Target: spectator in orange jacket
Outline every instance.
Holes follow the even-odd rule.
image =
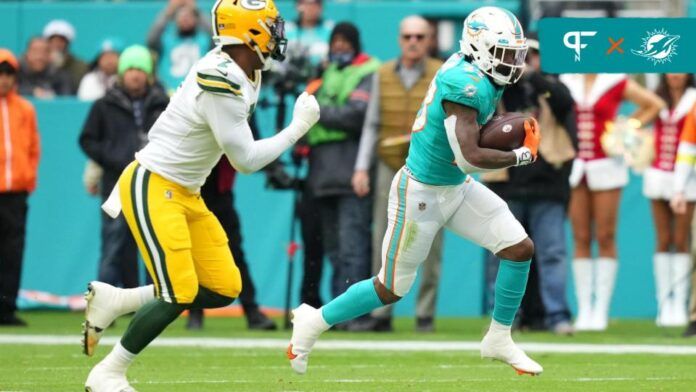
[[[35,189],[39,156],[39,138],[35,111],[31,103],[18,95],[16,88],[19,63],[10,51],[0,48],[0,326],[25,326],[25,322],[16,316],[16,299],[18,294],[24,246],[28,194]]]

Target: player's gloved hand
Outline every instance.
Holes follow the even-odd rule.
[[[304,91],[297,99],[295,103],[293,115],[292,123],[301,129],[305,132],[309,130],[319,119],[320,113],[320,109],[318,103],[313,95],[309,95]]]
[[[513,150],[517,157],[517,161],[516,166],[523,166],[532,163],[536,160],[541,136],[538,123],[534,118],[530,117],[524,124],[525,132],[525,138],[523,143],[523,147]]]

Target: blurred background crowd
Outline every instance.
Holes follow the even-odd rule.
[[[462,1],[470,11],[482,3],[513,7],[528,32],[527,72],[519,83],[506,90],[497,112],[529,112],[540,120],[543,137],[537,164],[487,174],[479,178],[506,201],[537,245],[527,293],[515,326],[522,330],[547,330],[570,336],[577,330],[600,331],[607,329],[618,269],[651,261],[653,276],[640,280],[654,285],[652,314],[658,325],[685,328],[685,336],[696,336],[696,293],[689,290],[694,265],[690,237],[696,191],[693,169],[696,140],[696,88],[692,74],[646,75],[548,75],[540,70],[540,55],[548,55],[536,40],[535,21],[545,16],[685,16],[694,5],[688,1]],[[379,58],[367,48],[375,29],[367,36],[348,14],[331,20],[324,13],[327,0],[288,0],[285,9],[295,9],[287,25],[288,59],[266,71],[260,106],[274,111],[258,111],[250,121],[258,138],[284,128],[288,103],[304,90],[314,93],[321,107],[321,120],[289,155],[264,169],[265,190],[289,191],[291,197],[282,198],[293,216],[250,233],[261,246],[278,246],[261,240],[272,230],[286,235],[285,221],[291,226],[287,256],[292,264],[303,265],[288,297],[317,307],[380,269],[382,239],[387,223],[387,197],[393,175],[405,162],[411,126],[429,84],[442,62],[455,51],[465,13],[446,18],[408,12],[398,23],[398,34],[381,39],[399,48],[397,57]],[[49,180],[39,176],[41,133],[33,103],[40,109],[43,101],[70,96],[89,103],[75,141],[87,159],[82,170],[83,192],[104,200],[126,166],[147,141],[147,133],[195,62],[211,49],[209,5],[193,0],[160,1],[162,8],[138,44],[111,33],[98,38],[93,57],[83,59],[73,53],[73,43],[83,37],[69,20],[57,17],[27,39],[22,54],[0,49],[0,306],[0,325],[24,325],[16,313],[25,246],[29,194]],[[654,252],[634,261],[617,252],[617,227],[623,188],[636,179],[625,162],[612,156],[601,145],[608,124],[630,121],[650,132],[652,158],[642,174],[643,194],[649,201],[652,221],[644,219],[631,228],[636,231],[655,230]],[[252,271],[262,288],[269,285],[265,274],[285,275],[286,266],[260,271],[249,249],[235,205],[235,172],[223,157],[200,192],[226,229],[235,260],[242,273],[244,289],[240,301],[250,329],[276,329],[276,324],[259,307]],[[483,259],[482,277],[444,274],[444,233],[439,234],[422,269],[415,299],[415,329],[426,333],[436,330],[438,295],[441,282],[454,280],[454,287],[480,282],[483,313],[490,311],[498,260],[492,255],[458,255],[469,261]],[[144,283],[136,248],[123,218],[112,220],[101,214],[99,260],[80,260],[97,266],[89,277],[126,288]],[[391,331],[393,310],[387,307],[337,328],[353,331]],[[192,311],[187,327],[203,329],[203,312]],[[81,214],[99,214],[94,202]],[[36,301],[40,286],[26,296]],[[564,234],[570,221],[572,241]],[[275,260],[267,264],[279,266],[286,260]],[[254,211],[244,219],[257,219]],[[51,199],[68,197],[57,193]]]

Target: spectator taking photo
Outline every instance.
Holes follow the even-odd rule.
[[[168,92],[172,93],[184,79],[191,68],[211,47],[210,30],[210,23],[207,15],[201,15],[196,7],[196,0],[170,0],[167,6],[157,17],[147,36],[147,46],[158,54],[158,61],[157,74]]]

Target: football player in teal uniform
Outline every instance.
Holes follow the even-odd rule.
[[[511,213],[506,203],[490,190],[468,175],[473,173],[529,164],[535,161],[539,139],[538,125],[532,120],[526,122],[524,146],[512,151],[503,151],[479,147],[480,127],[491,119],[505,86],[516,82],[523,73],[527,46],[523,31],[516,17],[508,11],[495,7],[482,7],[471,13],[464,22],[460,51],[449,58],[433,79],[413,126],[411,143],[406,165],[395,175],[390,192],[388,212],[388,228],[385,234],[382,249],[383,264],[378,276],[354,284],[343,294],[318,310],[303,304],[293,312],[293,333],[287,355],[294,370],[299,373],[306,373],[309,354],[320,334],[332,326],[370,312],[374,309],[397,301],[407,293],[413,284],[419,265],[425,260],[435,235],[444,226],[461,236],[491,251],[501,259],[495,292],[495,303],[491,325],[481,344],[481,356],[502,361],[512,366],[518,373],[536,375],[542,372],[542,367],[530,358],[511,340],[511,326],[524,294],[534,246],[524,229]]]

